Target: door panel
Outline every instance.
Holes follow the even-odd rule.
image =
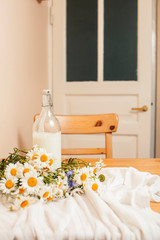
[[[137,0],[104,0],[104,80],[107,81],[125,81],[123,80],[130,81],[137,80],[137,19],[137,11],[138,13],[137,4]]]
[[[67,0],[67,4],[66,8],[67,14],[67,20],[66,24],[67,32],[67,41],[66,45],[67,57],[66,55],[67,60],[66,64],[68,65],[66,69],[67,73],[67,81],[97,81],[97,0],[83,0],[77,1],[71,0]]]

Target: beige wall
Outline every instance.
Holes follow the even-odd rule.
[[[7,157],[8,153],[13,151],[13,147],[27,148],[32,146],[32,131],[33,115],[41,110],[41,95],[42,89],[48,88],[48,18],[48,2],[46,1],[40,4],[35,0],[1,0],[0,3],[0,157]]]
[[[160,0],[157,0],[157,98],[156,115],[156,157],[160,157]]]

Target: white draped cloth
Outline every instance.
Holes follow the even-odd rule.
[[[53,239],[58,240],[66,239],[71,240],[107,240],[111,239],[116,240],[122,239],[127,240],[141,239],[148,240],[160,240],[160,214],[153,212],[150,208],[150,200],[160,202],[160,177],[156,175],[152,175],[148,173],[139,171],[131,167],[129,168],[104,168],[103,172],[106,177],[104,184],[104,191],[99,195],[91,190],[87,190],[84,194],[80,195],[76,194],[67,198],[46,204],[42,204],[41,202],[34,204],[21,210],[10,212],[4,205],[0,204],[0,240],[49,240]]]

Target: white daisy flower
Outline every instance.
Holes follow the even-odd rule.
[[[94,179],[96,180],[91,179],[88,181],[86,181],[85,185],[85,189],[91,188],[89,189],[91,189],[95,192],[96,192],[100,193],[103,189],[102,183],[98,180],[100,179]]]
[[[74,180],[72,181],[74,181],[79,185],[83,184],[87,181],[90,176],[90,172],[89,168],[82,168],[78,171],[77,171],[74,177]]]
[[[34,161],[32,160],[30,160],[29,163],[38,169],[42,169],[42,168],[50,170],[48,169],[50,169],[50,165],[53,165],[53,160],[50,153],[47,153],[45,149],[41,148],[40,148],[37,155],[35,153],[32,157],[33,160],[33,156],[34,157]]]
[[[19,187],[18,190],[17,190],[19,195],[27,195],[26,189],[22,188],[24,187]]]
[[[48,159],[46,163],[46,168],[47,168],[51,171],[52,171],[56,170],[59,166],[59,162],[58,164],[55,158],[53,158],[52,154],[49,154],[48,157]]]
[[[10,179],[17,178],[19,174],[19,169],[20,165],[23,165],[18,163],[15,164],[11,163],[7,165],[5,170],[4,174],[7,179]]]
[[[46,194],[47,196],[44,201],[45,202],[49,202],[55,200],[56,200],[55,195],[56,184],[52,183],[54,184],[48,185],[49,189],[49,196],[47,192]]]
[[[95,177],[96,169],[97,171],[96,167],[87,167],[87,168],[89,172],[90,177]]]
[[[99,172],[100,170],[101,172],[102,167],[105,166],[106,166],[103,162],[103,160],[101,159],[97,162],[96,163],[95,167],[93,167],[93,174],[97,175]]]
[[[43,179],[42,177],[38,177],[37,174],[38,173],[34,170],[32,171],[31,171],[25,174],[24,178],[21,179],[21,184],[23,189],[27,189],[25,190],[30,194],[36,194],[38,191],[40,187],[41,186],[45,183],[43,183]]]
[[[66,191],[68,188],[68,179],[64,171],[63,173],[62,171],[61,176],[58,177],[57,182],[57,187],[63,190],[64,191]]]
[[[4,193],[8,194],[12,192],[12,191],[16,191],[16,187],[15,186],[18,179],[14,178],[16,179],[10,179],[2,178],[0,181],[0,190]]]
[[[47,202],[55,200],[55,196],[52,192],[47,198],[46,200]]]
[[[63,198],[64,196],[64,192],[61,188],[57,187],[56,186],[53,190],[53,196],[55,196],[55,198]]]
[[[17,197],[14,202],[10,208],[12,210],[24,209],[24,208],[29,206],[29,205],[37,202],[38,200],[38,199],[28,196],[20,196],[22,197]]]
[[[43,202],[53,195],[52,192],[52,191],[51,187],[44,185],[44,186],[40,188],[37,194],[40,198],[41,201]]]
[[[36,147],[27,154],[28,158],[30,158],[29,164],[30,164],[36,168],[38,170],[42,169],[42,168],[53,171],[57,168],[58,168],[58,162],[56,165],[56,159],[54,158],[53,157],[52,153],[47,153],[47,151],[45,149],[41,148],[37,149],[39,148]]]
[[[36,144],[33,149],[29,151],[26,155],[26,158],[28,158],[32,160],[32,161],[37,159],[39,156],[39,152],[40,150]]]
[[[20,167],[19,168],[19,174],[20,178],[22,178],[26,175],[25,174],[31,171],[34,171],[34,167],[30,164],[26,162],[27,163],[23,163],[25,164]]]
[[[47,169],[53,171],[57,168],[58,168],[58,166],[55,158],[52,157],[54,156],[50,153],[46,153],[46,151],[42,150],[40,153],[39,163],[39,167],[42,168]]]
[[[103,163],[103,159],[100,159],[97,163],[96,161],[96,166],[97,170],[99,170],[104,166],[105,166],[107,165]]]

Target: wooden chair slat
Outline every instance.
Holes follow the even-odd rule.
[[[105,148],[72,148],[68,149],[70,148],[64,149],[63,147],[62,151],[62,155],[95,155],[104,154],[106,153]]]
[[[107,158],[112,158],[112,133],[117,131],[118,123],[118,117],[116,114],[112,113],[113,114],[108,114],[86,115],[56,115],[60,123],[61,127],[61,133],[64,134],[93,134],[104,133],[105,135],[105,148],[83,148],[63,149],[62,147],[62,155],[94,155],[105,154],[106,159]],[[34,115],[34,122],[39,115],[39,114]]]
[[[115,114],[100,114],[98,115],[78,115],[70,116],[72,115],[64,116],[59,116],[61,115],[56,116],[58,119],[60,123],[62,132],[64,134],[81,134],[96,133],[115,132],[117,131],[118,121],[118,116]]]

